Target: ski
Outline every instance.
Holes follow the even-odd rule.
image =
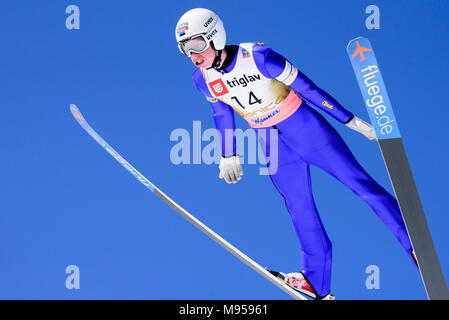
[[[73,103],[70,107],[70,109],[73,115],[82,128],[114,158],[134,176],[138,180],[146,187],[156,195],[169,206],[186,219],[192,224],[240,260],[262,276],[277,286],[296,300],[309,300],[292,288],[273,275],[268,271],[217,234],[203,223],[197,219],[167,196],[139,172],[105,141],[87,122],[79,110]]]
[[[409,236],[416,255],[418,265],[428,298],[432,300],[444,300],[449,299],[449,293],[427,222],[403,143],[402,139],[384,83],[373,49],[368,39],[359,37],[350,41],[347,47],[347,51],[368,111],[371,122],[374,127],[379,145]]]

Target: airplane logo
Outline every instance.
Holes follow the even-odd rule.
[[[363,52],[368,52],[372,51],[371,49],[360,46],[359,42],[357,40],[356,43],[357,47],[355,51],[351,57],[352,60],[356,55],[360,54],[360,61],[366,60],[367,59],[363,54]]]

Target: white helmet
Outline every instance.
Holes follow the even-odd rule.
[[[216,50],[220,50],[224,49],[226,41],[226,33],[222,22],[218,16],[213,12],[207,9],[201,8],[197,8],[188,11],[180,18],[177,24],[175,32],[176,38],[180,51],[189,57],[191,51],[199,53],[205,51],[212,43],[212,47]],[[196,43],[186,48],[183,44],[189,40],[198,38]]]

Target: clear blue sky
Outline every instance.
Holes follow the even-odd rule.
[[[73,119],[68,106],[75,103],[90,123],[107,141],[164,192],[230,242],[262,265],[288,272],[300,270],[300,259],[298,243],[282,199],[267,176],[258,175],[259,165],[244,165],[245,176],[237,185],[229,185],[219,179],[217,165],[175,165],[170,162],[170,133],[178,127],[192,131],[192,120],[201,120],[203,129],[213,127],[209,104],[195,88],[191,80],[192,64],[178,52],[173,30],[182,12],[195,7],[207,7],[217,12],[224,22],[230,43],[257,41],[265,43],[288,57],[298,68],[360,118],[369,120],[345,49],[348,41],[360,35],[369,38],[374,48],[395,112],[428,221],[445,275],[449,279],[448,198],[448,116],[447,97],[449,89],[449,2],[440,0],[424,1],[226,1],[226,6],[204,1],[47,1],[0,1],[0,100],[2,124],[0,128],[1,159],[0,212],[0,299],[289,299],[287,295],[243,264],[184,220],[131,176],[90,138]],[[316,203],[334,247],[332,291],[338,299],[426,299],[418,273],[395,239],[363,201],[329,175],[313,167],[312,176]],[[326,115],[370,174],[392,192],[378,145]],[[366,30],[364,9],[370,4],[378,5],[381,12],[381,30]],[[81,290],[67,290],[65,268],[71,264],[79,266],[81,274]],[[81,30],[67,30],[65,7],[77,4],[81,11]],[[377,265],[381,271],[380,290],[366,290],[367,265]],[[236,126],[247,130],[247,124],[238,117]]]

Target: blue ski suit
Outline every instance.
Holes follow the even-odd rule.
[[[320,168],[337,179],[365,201],[391,231],[409,255],[412,248],[397,201],[394,197],[375,181],[361,166],[336,130],[331,126],[321,114],[312,108],[310,104],[315,105],[342,123],[350,121],[354,116],[327,93],[318,87],[280,54],[268,47],[261,44],[226,46],[227,58],[219,69],[202,70],[197,67],[193,73],[193,79],[197,87],[211,103],[214,123],[224,138],[226,129],[235,129],[233,109],[243,116],[258,133],[259,141],[268,159],[270,155],[270,133],[261,131],[277,129],[278,159],[277,167],[270,176],[275,187],[283,197],[301,247],[302,271],[318,295],[325,296],[330,292],[332,255],[332,245],[327,235],[315,205],[311,187],[310,164]],[[252,94],[250,82],[254,80],[254,86],[258,85],[256,80],[262,78],[281,83],[298,97],[288,106],[280,104],[278,113],[272,112],[267,116],[255,112],[249,113],[239,98],[225,99],[238,84],[240,92],[246,89]],[[222,139],[222,155],[228,156],[236,153],[235,139]],[[251,59],[255,65],[254,70],[249,66],[245,74],[225,79],[226,74],[232,74],[235,68],[243,67]],[[282,115],[282,108],[290,110],[277,120],[277,114]],[[251,106],[262,99],[253,98],[253,103],[249,97]],[[267,165],[270,173],[270,161]],[[229,101],[236,102],[232,106]]]

